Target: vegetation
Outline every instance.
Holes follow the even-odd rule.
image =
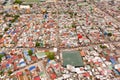
[[[14,15],[13,18],[15,19],[11,20],[12,23],[16,21],[20,16],[18,15]]]
[[[10,69],[8,72],[9,77],[12,73],[13,73]]]
[[[47,57],[51,60],[55,59],[55,55],[54,52],[46,52]]]
[[[35,47],[40,47],[40,43],[38,42],[36,42]]]
[[[6,56],[4,54],[0,54],[0,63],[2,61],[2,57]]]
[[[100,48],[104,49],[108,47],[104,45],[100,45]]]
[[[72,23],[72,28],[76,28],[76,27],[75,23]]]
[[[1,75],[5,72],[2,71],[0,71],[0,75]]]
[[[112,33],[109,33],[106,35],[111,36],[112,36]]]
[[[4,13],[5,12],[0,12],[0,15],[3,15]]]
[[[56,12],[52,12],[52,14],[56,14]]]
[[[14,15],[13,17],[16,19],[20,17],[19,15]]]
[[[69,11],[71,12],[68,12],[70,16],[71,19],[73,16],[73,12]]]
[[[119,5],[118,10],[120,10],[120,6]]]
[[[32,50],[28,50],[28,55],[31,56],[33,55],[33,51]]]
[[[77,16],[77,13],[75,11],[74,15]]]
[[[30,7],[34,6],[32,5],[34,4],[29,4]]]
[[[11,23],[7,25],[10,27],[13,25]]]
[[[0,38],[4,37],[2,36],[4,35],[0,35]]]
[[[8,27],[4,29],[5,32],[8,31],[9,28]]]
[[[20,0],[15,0],[14,3],[15,4],[22,4],[22,1]]]
[[[12,17],[13,15],[7,13],[5,16],[8,17]]]

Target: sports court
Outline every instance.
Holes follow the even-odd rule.
[[[62,52],[63,62],[63,66],[66,67],[66,65],[70,64],[71,65],[77,67],[83,67],[84,66],[82,58],[80,54],[80,51],[64,51]]]

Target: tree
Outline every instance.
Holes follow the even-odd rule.
[[[75,23],[72,23],[72,28],[76,28],[76,27]]]
[[[100,45],[100,48],[104,49],[108,47],[104,45]]]
[[[10,27],[13,25],[11,23],[7,25]]]
[[[36,42],[35,47],[40,47],[40,43],[38,42]]]
[[[47,57],[51,60],[52,60],[56,57],[55,56],[54,52],[46,52]]]
[[[118,8],[120,11],[120,6]]]
[[[4,37],[2,36],[4,35],[0,35],[0,38]]]
[[[2,61],[2,57],[6,56],[4,54],[0,54],[0,63]]]
[[[28,55],[31,56],[32,56],[33,52],[32,50],[28,50]]]
[[[14,15],[15,20],[16,19],[20,17],[19,15]]]
[[[4,30],[5,32],[8,31],[9,28],[5,28]]]
[[[0,71],[0,75],[1,75],[5,72],[2,71]]]
[[[15,4],[22,4],[22,1],[20,0],[15,0],[14,3]]]
[[[112,36],[112,33],[109,33],[106,35],[111,36]]]
[[[5,12],[0,12],[0,15],[3,15],[4,13]]]
[[[69,11],[71,12],[68,12],[71,18],[73,17],[73,12]]]
[[[75,12],[74,15],[77,16],[77,12]]]
[[[9,77],[12,73],[13,73],[10,69],[8,72]]]
[[[33,4],[29,4],[31,8],[33,5]]]
[[[5,16],[8,17],[12,17],[13,15],[7,13]]]
[[[14,15],[13,18],[15,18],[11,20],[12,23],[16,21],[20,16],[18,15]]]

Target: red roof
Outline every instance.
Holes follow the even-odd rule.
[[[33,78],[35,79],[33,80],[41,80],[39,76],[37,76]]]
[[[17,56],[13,56],[12,59],[14,60],[18,58]]]
[[[55,79],[57,77],[56,74],[53,73],[49,75],[52,77],[50,78]]]
[[[88,77],[91,75],[87,72],[86,71],[83,75],[83,76]]]
[[[78,37],[79,39],[83,37],[82,36],[81,34],[78,34]]]
[[[8,59],[7,62],[9,64],[13,63],[12,62],[12,59]]]
[[[84,51],[83,50],[80,52],[81,56],[85,56],[86,55]]]
[[[59,68],[59,64],[56,64],[55,67],[58,68]]]
[[[16,75],[18,76],[22,75],[22,72],[17,72]]]
[[[31,56],[32,60],[35,61],[38,59],[34,56]]]

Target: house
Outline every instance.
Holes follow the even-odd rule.
[[[20,9],[30,9],[30,5],[20,5]]]

